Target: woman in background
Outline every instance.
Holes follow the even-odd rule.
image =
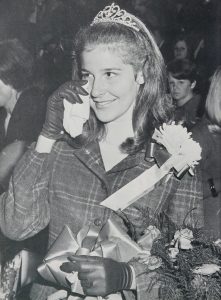
[[[175,38],[173,46],[173,51],[174,59],[188,59],[193,60],[194,56],[193,55],[193,51],[192,46],[187,36],[183,35],[179,35]]]
[[[219,66],[215,72],[212,78],[208,94],[206,99],[205,110],[205,115],[201,121],[192,129],[193,133],[193,138],[201,144],[202,148],[202,159],[200,163],[203,172],[204,204],[205,226],[209,231],[209,236],[212,237],[221,238],[221,66]]]

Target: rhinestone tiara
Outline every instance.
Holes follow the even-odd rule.
[[[126,10],[120,9],[121,8],[117,5],[114,4],[116,3],[112,3],[112,4],[107,6],[101,11],[96,15],[92,23],[91,22],[91,26],[98,23],[106,22],[110,22],[119,23],[132,28],[137,31],[141,30],[137,26],[136,22],[134,22],[130,14],[125,11]]]

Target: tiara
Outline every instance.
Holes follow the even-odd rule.
[[[137,22],[134,22],[130,14],[125,11],[126,10],[120,9],[121,8],[117,5],[115,5],[115,3],[110,4],[112,5],[107,6],[101,11],[96,15],[92,23],[91,22],[91,26],[98,23],[105,22],[110,22],[119,23],[132,28],[136,30],[137,31],[139,31],[139,29],[136,23]]]

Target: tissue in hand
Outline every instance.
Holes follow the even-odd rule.
[[[63,126],[66,132],[68,133],[74,138],[82,134],[83,126],[85,122],[89,119],[90,107],[90,95],[85,96],[79,95],[84,103],[79,104],[79,103],[72,104],[65,99],[63,100],[64,106],[64,111]],[[87,90],[88,82],[84,87],[85,90]]]

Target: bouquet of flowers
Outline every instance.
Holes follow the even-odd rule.
[[[140,263],[145,263],[150,271],[154,270],[155,274],[149,284],[148,289],[151,290],[155,285],[159,286],[159,299],[182,300],[212,300],[221,299],[221,239],[213,240],[212,236],[209,236],[207,231],[203,229],[196,229],[190,228],[183,223],[183,226],[178,227],[174,224],[164,215],[164,222],[165,229],[165,219],[167,224],[166,227],[170,229],[170,235],[166,234],[163,229],[160,230],[154,225],[148,227],[143,238],[146,244],[143,244],[143,251],[137,259]],[[153,237],[147,239],[146,236]],[[162,219],[160,223],[162,224]]]

